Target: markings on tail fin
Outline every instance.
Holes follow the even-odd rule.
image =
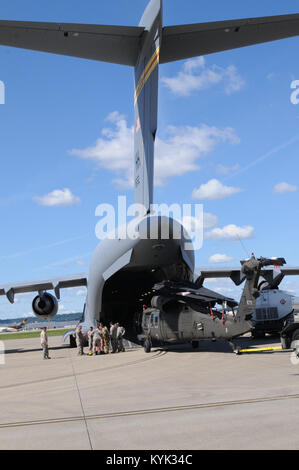
[[[135,89],[134,98],[134,107],[136,104],[139,96],[145,84],[155,68],[159,63],[159,55],[160,47],[158,46],[148,62],[143,72],[142,73],[138,83]]]

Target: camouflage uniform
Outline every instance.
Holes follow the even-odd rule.
[[[102,349],[102,341],[100,329],[96,328],[93,335],[93,351],[95,355]]]
[[[93,340],[94,330],[89,330],[88,333],[88,345],[89,353],[92,353],[93,347]]]
[[[106,326],[105,325],[102,329],[102,333],[103,345],[104,353],[107,354],[109,353],[109,340],[110,338],[108,330]]]
[[[77,328],[75,333],[75,337],[76,341],[78,355],[82,355],[84,354],[83,349],[84,337],[82,331],[82,330]]]
[[[40,338],[41,338],[41,344],[43,351],[43,358],[46,359],[50,359],[48,349],[48,338],[46,332],[47,331],[42,330]]]
[[[110,338],[111,342],[112,352],[113,353],[117,352],[117,326],[115,324],[110,327]]]

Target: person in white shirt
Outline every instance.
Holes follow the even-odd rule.
[[[52,359],[49,357],[48,346],[48,339],[46,331],[48,329],[45,327],[43,327],[41,333],[40,338],[41,342],[41,346],[43,350],[43,358],[46,359]]]

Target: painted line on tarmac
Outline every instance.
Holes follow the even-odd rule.
[[[185,405],[174,407],[169,407],[152,409],[138,410],[123,412],[117,412],[85,416],[76,416],[72,417],[47,419],[39,420],[0,424],[0,429],[7,428],[21,427],[37,425],[65,423],[78,421],[117,418],[122,417],[164,413],[178,411],[198,410],[208,408],[212,408],[239,405],[259,403],[293,399],[299,399],[299,394],[295,394],[293,395],[283,395],[270,397],[246,399],[242,400],[227,401],[210,403],[189,405]]]

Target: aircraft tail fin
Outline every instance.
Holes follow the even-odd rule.
[[[143,43],[140,48],[140,52],[135,69],[135,83],[134,104],[135,114],[134,137],[134,175],[135,203],[141,204],[145,207],[145,212],[148,212],[153,201],[154,156],[154,146],[157,127],[158,85],[158,72],[162,27],[162,0],[152,0],[147,7],[138,26],[146,28]]]
[[[154,158],[154,145],[157,126],[158,70],[159,63],[165,63],[281,39],[299,35],[299,14],[295,14],[255,18],[248,18],[233,20],[162,27],[162,0],[151,0],[145,10],[138,27],[35,22],[11,21],[0,20],[0,45],[3,45],[88,59],[103,61],[135,67],[135,88],[134,103],[135,107],[134,170],[135,202],[145,205],[145,212],[149,211],[153,198]]]
[[[27,322],[27,319],[24,319],[20,324],[15,327],[18,329],[22,329],[20,328],[24,327]]]

